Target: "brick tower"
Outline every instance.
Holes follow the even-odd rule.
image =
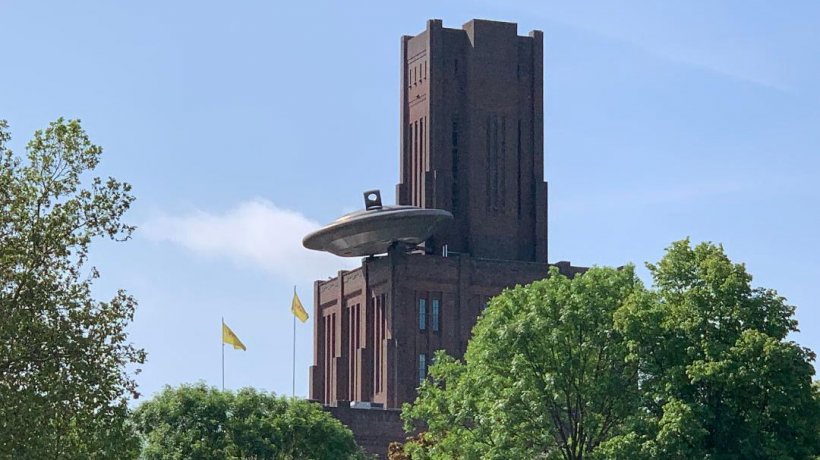
[[[444,243],[451,252],[465,253],[477,258],[526,261],[547,263],[547,185],[543,179],[543,33],[535,30],[526,37],[518,36],[516,24],[481,20],[470,21],[461,29],[443,28],[441,20],[430,20],[425,31],[416,36],[402,38],[401,131],[401,171],[397,194],[397,203],[448,210],[456,217],[449,233],[431,242],[432,252],[439,252]]]
[[[417,386],[425,377],[434,351],[443,349],[457,358],[464,354],[471,330],[489,298],[510,287],[543,278],[547,273],[547,185],[543,179],[543,39],[540,30],[519,37],[516,24],[473,19],[460,29],[443,28],[441,20],[429,20],[426,30],[415,36],[401,38],[401,167],[397,203],[451,211],[455,220],[448,230],[433,236],[414,252],[391,251],[387,255],[363,258],[361,267],[314,284],[314,362],[310,369],[310,398],[325,404],[332,413],[353,430],[359,444],[374,453],[385,454],[388,440],[403,440],[397,408],[415,399]],[[557,264],[561,271],[570,275],[579,270],[565,262]]]

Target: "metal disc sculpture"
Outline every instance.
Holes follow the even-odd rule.
[[[389,249],[403,247],[410,250],[429,238],[454,219],[451,213],[440,209],[419,208],[414,206],[383,206],[381,202],[380,190],[364,191],[365,209],[344,215],[335,221],[304,237],[303,246],[309,249],[329,252],[342,257],[361,257],[387,253]]]

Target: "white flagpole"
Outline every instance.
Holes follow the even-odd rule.
[[[224,336],[221,341],[222,343],[222,391],[226,390],[225,389],[225,377],[224,356]],[[220,330],[220,334],[224,334],[224,317],[221,318],[222,325],[222,329]]]
[[[296,340],[295,342],[296,326],[296,316],[292,311],[293,320],[292,318],[293,324],[293,334],[292,357],[292,397],[295,397],[295,346]],[[296,287],[294,284],[294,299],[296,295]]]

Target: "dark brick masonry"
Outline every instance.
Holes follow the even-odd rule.
[[[357,444],[367,452],[380,455],[382,457],[386,456],[387,449],[390,441],[403,441],[405,437],[400,416],[401,411],[397,409],[363,409],[351,408],[343,402],[338,406],[326,406],[325,409],[353,431]]]

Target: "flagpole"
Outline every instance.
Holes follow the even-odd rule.
[[[295,348],[296,340],[295,342],[296,324],[296,317],[294,313],[292,321],[293,323],[293,335],[292,358],[292,397],[295,397]],[[294,295],[296,295],[296,287],[294,284]]]
[[[221,347],[222,349],[222,391],[226,390],[225,389],[225,377],[224,356],[224,336],[223,338]],[[221,318],[222,324],[222,329],[219,333],[224,334],[224,317]]]

